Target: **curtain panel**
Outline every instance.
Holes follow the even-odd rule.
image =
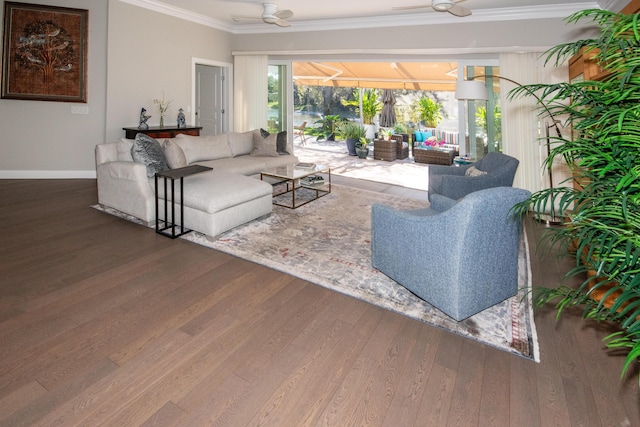
[[[258,128],[267,128],[268,102],[268,57],[265,55],[245,56],[234,56],[234,123],[233,127],[235,132],[243,132]]]

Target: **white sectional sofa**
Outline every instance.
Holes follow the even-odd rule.
[[[214,238],[223,232],[254,219],[269,215],[272,211],[272,185],[259,179],[259,173],[267,169],[298,163],[298,158],[293,153],[292,142],[276,144],[276,134],[264,138],[258,130],[241,133],[231,133],[213,136],[195,136],[179,135],[175,138],[158,140],[164,160],[171,169],[197,163],[214,169],[184,178],[184,226]],[[95,149],[98,193],[98,201],[101,205],[113,208],[138,218],[150,225],[155,222],[155,200],[154,165],[143,164],[132,150],[135,143],[138,148],[136,140],[125,139],[115,142],[98,144]],[[160,184],[160,203],[164,202],[163,186]],[[176,185],[176,200],[179,200],[179,185]],[[159,217],[164,220],[164,211],[160,208]]]

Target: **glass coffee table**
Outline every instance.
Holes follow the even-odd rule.
[[[311,165],[305,164],[302,166],[290,165],[266,170],[260,173],[260,179],[270,183],[274,186],[273,204],[279,206],[294,209],[318,199],[331,193],[331,173],[330,168],[326,165]]]

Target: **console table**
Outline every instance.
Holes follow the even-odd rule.
[[[124,127],[125,135],[126,139],[135,139],[136,133],[143,133],[148,135],[153,138],[172,138],[179,134],[184,134],[194,136],[199,136],[202,127],[185,127],[187,128],[150,126],[148,129],[139,129],[136,127]]]

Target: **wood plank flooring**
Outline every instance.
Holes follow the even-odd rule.
[[[140,426],[257,426],[636,426],[640,425],[637,370],[626,378],[618,379],[624,356],[604,351],[601,340],[612,328],[583,321],[574,312],[555,320],[555,311],[546,307],[535,312],[542,358],[539,364],[485,346],[273,270],[180,240],[171,240],[142,227],[89,208],[97,201],[95,180],[1,180],[0,191],[0,426]],[[544,227],[528,221],[534,285],[557,285],[572,260],[535,254]],[[383,192],[425,199],[424,193],[381,184],[335,177],[335,182]]]

